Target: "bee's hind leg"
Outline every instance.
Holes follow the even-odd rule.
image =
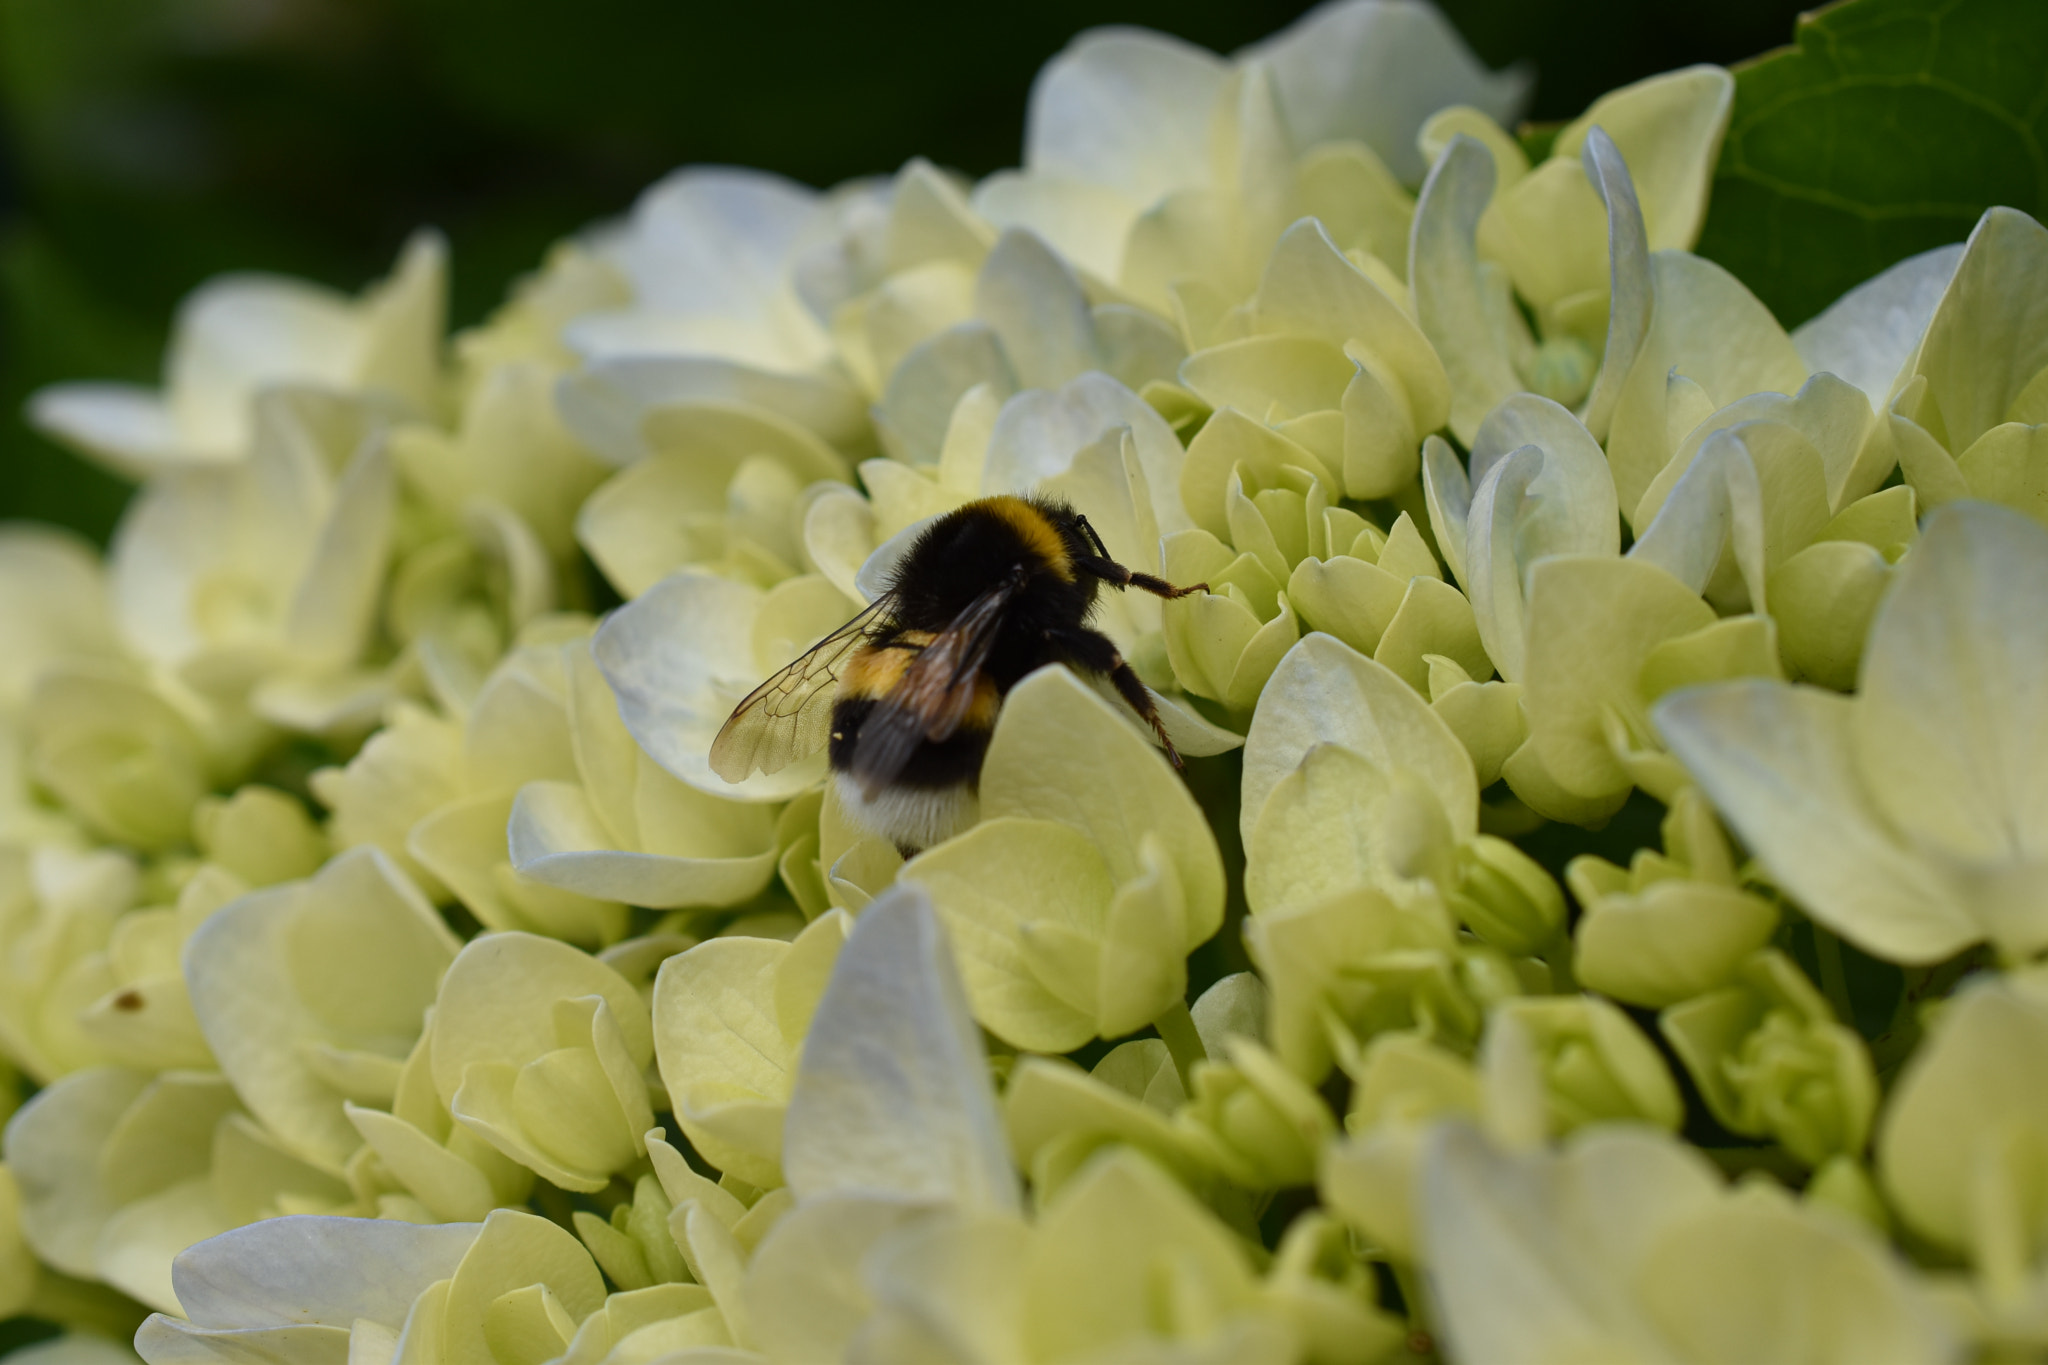
[[[1072,664],[1106,675],[1122,698],[1140,718],[1149,724],[1175,768],[1184,768],[1184,764],[1164,726],[1151,694],[1112,640],[1098,632],[1084,628],[1049,634],[1048,642]]]

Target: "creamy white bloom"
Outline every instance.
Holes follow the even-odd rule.
[[[991,177],[976,191],[975,208],[999,226],[1031,226],[1098,279],[1117,283],[1132,274],[1133,230],[1148,211],[1168,208],[1177,197],[1235,188],[1218,179],[1220,129],[1255,71],[1280,141],[1271,149],[1285,162],[1326,144],[1356,144],[1395,181],[1413,185],[1425,170],[1415,139],[1428,115],[1449,104],[1475,104],[1503,123],[1512,121],[1527,92],[1526,71],[1486,72],[1435,8],[1406,0],[1336,0],[1228,61],[1183,41],[1141,29],[1107,28],[1085,32],[1041,70],[1032,88],[1023,168]]]
[[[2046,767],[2035,758],[2048,731],[2048,635],[2033,586],[2048,578],[2048,531],[2019,514],[1987,504],[1965,503],[1936,512],[1877,614],[1856,698],[1760,680],[1679,692],[1656,708],[1656,724],[1675,753],[1782,888],[1816,919],[1875,954],[1897,961],[1932,963],[1986,938],[2013,956],[2032,955],[2048,943],[2048,911],[2039,876],[2048,835]]]
[[[232,690],[275,677],[317,678],[340,673],[358,660],[370,633],[389,554],[395,513],[393,477],[374,416],[359,405],[310,394],[273,392],[256,400],[256,429],[250,454],[230,466],[168,473],[149,483],[117,532],[109,561],[115,612],[124,639],[138,655],[206,686]]]
[[[1436,1132],[1424,1157],[1419,1210],[1436,1318],[1451,1358],[1465,1365],[1550,1365],[1569,1360],[1631,1360],[1668,1365],[1725,1360],[1945,1362],[1956,1358],[1956,1342],[1925,1292],[1886,1248],[1864,1230],[1795,1203],[1768,1182],[1727,1189],[1709,1162],[1682,1143],[1644,1129],[1616,1126],[1589,1128],[1556,1153],[1503,1151],[1471,1127],[1449,1123]]]
[[[179,310],[160,392],[114,383],[61,384],[42,390],[31,399],[30,416],[43,430],[124,473],[142,475],[174,468],[235,463],[247,457],[256,429],[251,403],[263,391],[287,386],[357,396],[398,413],[431,413],[436,401],[446,288],[446,245],[437,234],[422,231],[407,243],[391,276],[353,300],[321,286],[282,277],[251,274],[219,276],[189,295]]]
[[[818,194],[774,174],[740,169],[688,167],[646,189],[625,223],[598,238],[595,250],[624,276],[635,296],[632,308],[578,317],[566,331],[570,345],[589,358],[628,354],[695,354],[720,356],[768,370],[801,370],[823,363],[829,354],[828,342],[795,293],[791,269],[800,251],[825,229],[823,207]]]

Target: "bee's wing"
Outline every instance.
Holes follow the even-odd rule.
[[[964,609],[907,667],[898,682],[861,723],[853,755],[852,774],[870,799],[901,772],[920,741],[942,742],[953,734],[973,703],[979,671],[995,641],[1011,598],[1022,584],[1014,578],[985,591]]]
[[[831,706],[837,682],[853,652],[887,621],[895,598],[886,592],[844,625],[828,635],[743,698],[717,735],[709,752],[710,766],[723,780],[738,783],[756,771],[771,773],[825,745],[829,735]]]

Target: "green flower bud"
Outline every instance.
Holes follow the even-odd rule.
[[[1521,701],[1523,690],[1519,684],[1494,681],[1478,681],[1457,661],[1437,653],[1422,656],[1428,670],[1428,693],[1432,708],[1445,722],[1470,754],[1481,790],[1499,779],[1506,763],[1528,737],[1528,723]]]
[[[1441,567],[1410,516],[1404,511],[1387,533],[1364,524],[1345,547],[1332,527],[1330,553],[1300,561],[1287,583],[1289,597],[1312,628],[1330,633],[1393,670],[1418,691],[1429,692],[1430,655],[1448,658],[1469,678],[1486,679],[1493,672],[1467,599],[1443,579]]]
[[[1167,652],[1176,680],[1188,691],[1217,701],[1235,713],[1248,713],[1280,660],[1299,637],[1299,623],[1280,582],[1254,554],[1233,552],[1210,533],[1197,529],[1167,535],[1163,548],[1165,577],[1176,583],[1207,582],[1209,591],[1164,603],[1163,619]]]
[[[1113,1048],[1091,1072],[1084,1072],[1063,1059],[1027,1057],[1017,1064],[1003,1098],[1005,1128],[1019,1167],[1028,1172],[1041,1199],[1052,1197],[1101,1147],[1118,1143],[1139,1149],[1194,1189],[1205,1189],[1218,1181],[1213,1140],[1172,1118],[1188,1102],[1183,1083],[1164,1041],[1143,1038]]]
[[[1354,499],[1383,498],[1403,491],[1416,477],[1421,437],[1443,425],[1449,414],[1450,386],[1442,361],[1394,294],[1404,292],[1399,282],[1339,252],[1322,223],[1303,220],[1280,234],[1249,309],[1250,334],[1196,351],[1180,369],[1180,381],[1218,411],[1227,406],[1255,415],[1319,454],[1325,467],[1341,473],[1343,496]]]
[[[846,460],[815,435],[792,422],[765,412],[725,405],[684,403],[662,409],[642,427],[653,453],[619,471],[588,496],[576,518],[576,537],[623,596],[636,598],[674,569],[694,566],[767,588],[798,573],[803,567],[802,525],[808,505],[803,490],[820,481],[845,482],[852,476]]]
[[[1566,909],[1561,889],[1540,865],[1507,841],[1482,834],[1459,847],[1457,880],[1447,899],[1452,912],[1486,942],[1514,957],[1537,956],[1550,948],[1563,930]]]
[[[1599,370],[1599,356],[1592,347],[1575,335],[1547,337],[1537,345],[1527,375],[1527,383],[1531,392],[1567,407],[1576,405],[1587,395]]]
[[[1272,990],[1271,1044],[1286,1066],[1312,1084],[1320,1082],[1335,1062],[1354,1072],[1370,1041],[1383,1033],[1416,1029],[1465,1049],[1477,1042],[1485,1012],[1468,989],[1452,925],[1440,904],[1402,905],[1378,890],[1359,888],[1316,904],[1257,916],[1246,924],[1246,941],[1254,962]]]
[[[253,888],[313,875],[331,851],[326,837],[313,823],[301,802],[270,787],[247,785],[228,798],[204,797],[193,811],[193,839],[203,854]]]
[[[202,864],[180,889],[175,906],[153,906],[129,911],[115,921],[102,957],[89,969],[100,977],[105,992],[77,1013],[77,1027],[113,1060],[141,1070],[214,1069],[217,1064],[196,1017],[184,972],[184,952],[193,935],[210,916],[249,890],[239,879],[217,866]]]
[[[1576,935],[1574,966],[1578,979],[1589,987],[1626,1003],[1658,1007],[1675,1004],[1721,985],[1775,932],[1779,917],[1774,904],[1737,888],[1728,843],[1696,787],[1679,792],[1663,823],[1665,854],[1639,849],[1626,870],[1587,854],[1568,864],[1565,878],[1584,911]]]
[[[1806,1204],[1831,1208],[1858,1220],[1880,1235],[1890,1236],[1894,1230],[1892,1218],[1869,1170],[1854,1156],[1838,1153],[1825,1159],[1809,1180],[1802,1199]]]
[[[1855,1156],[1862,1151],[1876,1107],[1878,1087],[1863,1039],[1837,1020],[1828,1002],[1788,957],[1773,948],[1752,955],[1731,985],[1665,1010],[1659,1027],[1686,1066],[1718,1121],[1735,1133],[1779,1141],[1799,1160],[1815,1166],[1834,1154]]]
[[[1793,678],[1842,691],[1853,689],[1873,615],[1891,580],[1891,567],[1879,551],[1850,540],[1825,540],[1803,549],[1773,571],[1768,587],[1787,671]]]
[[[1270,1189],[1309,1184],[1314,1180],[1320,1148],[1336,1131],[1328,1106],[1308,1085],[1282,1067],[1275,1057],[1249,1038],[1228,1040],[1228,1062],[1204,1061],[1194,1067],[1194,1096],[1177,1121],[1230,1179],[1249,1189]]]
[[[672,1206],[657,1179],[651,1174],[637,1177],[632,1198],[615,1205],[608,1219],[580,1210],[573,1214],[574,1227],[600,1268],[621,1290],[643,1289],[655,1284],[676,1283],[688,1278],[687,1268],[667,1224]]]
[[[1675,1131],[1683,1119],[1683,1102],[1658,1050],[1620,1009],[1596,996],[1517,998],[1498,1004],[1490,1017],[1485,1049],[1490,1082],[1506,1068],[1533,1066],[1533,1074],[1509,1082],[1518,1086],[1539,1082],[1548,1131],[1561,1134],[1598,1121],[1637,1120]]]
[[[436,1089],[431,1066],[433,1031],[430,1025],[405,1063],[387,1110],[346,1104],[343,1111],[365,1144],[347,1166],[358,1200],[381,1217],[424,1222],[476,1222],[496,1207],[523,1202],[531,1190],[535,1176],[454,1117]]]
[[[1311,1361],[1373,1361],[1391,1356],[1407,1334],[1404,1322],[1379,1308],[1374,1274],[1355,1252],[1343,1225],[1318,1209],[1298,1215],[1283,1234],[1263,1289],[1263,1302],[1293,1325]]]

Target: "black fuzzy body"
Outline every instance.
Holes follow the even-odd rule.
[[[874,631],[867,648],[883,650],[942,633],[985,591],[1021,574],[1023,583],[1008,603],[981,673],[1002,696],[1038,667],[1057,661],[1102,672],[1103,661],[1078,656],[1100,653],[1082,640],[1101,580],[1074,567],[1095,557],[1095,548],[1079,516],[1066,504],[1043,498],[997,498],[968,504],[928,526],[897,565],[889,590],[894,595],[888,624]],[[942,742],[921,742],[893,783],[901,787],[932,792],[976,783],[993,727],[967,723]],[[836,772],[850,772],[862,722],[881,700],[876,697],[843,691],[834,703],[829,759]],[[1039,518],[1043,527],[1019,526],[1025,515]]]
[[[982,670],[1003,694],[1034,669],[1065,657],[1051,644],[1084,626],[1095,602],[1100,580],[1074,572],[1073,565],[1095,553],[1076,513],[1064,504],[1041,498],[1016,498],[1039,515],[1059,538],[1065,559],[1055,564],[988,500],[969,504],[928,526],[897,567],[891,587],[896,595],[893,631],[942,632],[984,591],[1020,571],[1029,574],[1021,590],[1011,599],[994,646]]]

